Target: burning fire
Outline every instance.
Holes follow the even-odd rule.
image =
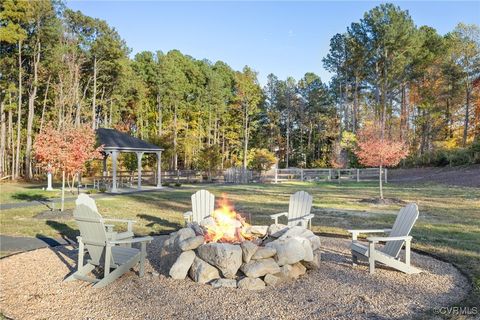
[[[206,242],[226,242],[235,243],[256,238],[251,234],[246,231],[250,226],[241,215],[235,212],[233,205],[228,200],[224,193],[218,203],[218,207],[211,215],[215,223],[215,224],[205,226],[206,230],[204,237],[205,237]]]

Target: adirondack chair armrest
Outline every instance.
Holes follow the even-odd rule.
[[[133,224],[137,222],[138,221],[126,219],[108,218],[103,218],[104,221],[116,222],[123,223],[127,223],[127,230],[130,232],[134,231],[133,230]],[[110,231],[107,226],[107,230],[110,232],[113,231],[113,227]]]
[[[185,221],[187,222],[191,222],[193,217],[193,212],[191,211],[187,211],[189,212],[185,212],[183,215]]]
[[[392,237],[367,237],[367,241],[375,243],[382,241],[382,242],[395,241],[408,241],[408,242],[412,240],[412,236],[394,236]]]
[[[130,239],[121,240],[109,241],[107,242],[111,245],[122,244],[127,244],[143,242],[149,242],[153,241],[153,238],[149,236],[145,236],[147,237],[142,237]]]
[[[362,233],[386,233],[391,231],[391,229],[361,229],[353,230],[351,229],[346,231],[352,234],[352,240],[357,240],[358,235]]]
[[[315,217],[315,215],[314,214],[311,214],[307,215],[301,218],[304,220],[309,220]]]
[[[104,221],[118,222],[123,223],[135,223],[138,221],[134,220],[125,219],[109,218],[103,218]]]
[[[281,216],[288,216],[288,212],[281,212],[283,213],[279,213],[271,215],[270,214],[271,219],[274,219],[275,220],[275,224],[278,224],[278,218]]]

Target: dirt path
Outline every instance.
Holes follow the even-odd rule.
[[[393,169],[388,171],[388,177],[390,182],[409,183],[436,183],[454,186],[475,187],[480,188],[480,165],[472,165],[474,166],[460,167],[432,167],[420,168],[398,169]]]

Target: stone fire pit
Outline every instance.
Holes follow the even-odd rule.
[[[205,284],[209,284],[213,287],[229,287],[253,290],[263,289],[267,286],[276,286],[287,281],[291,281],[305,274],[307,270],[318,268],[320,263],[320,238],[307,229],[299,226],[290,227],[279,224],[273,224],[269,226],[250,226],[243,223],[234,225],[231,234],[240,235],[236,240],[226,237],[230,241],[222,242],[207,242],[212,239],[211,229],[216,230],[215,219],[207,218],[198,223],[189,223],[187,227],[171,234],[165,241],[161,250],[160,259],[163,269],[168,271],[169,276],[175,279],[185,279],[188,275],[193,281]],[[250,240],[243,239],[246,234]]]

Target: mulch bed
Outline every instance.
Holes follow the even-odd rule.
[[[368,203],[378,205],[382,205],[401,204],[406,204],[407,202],[397,198],[383,198],[385,199],[377,198],[365,198],[367,199],[362,199],[358,202],[364,203]]]
[[[64,220],[68,220],[73,219],[73,209],[65,209],[63,212],[59,210],[49,210],[43,211],[39,213],[34,216],[35,219],[45,219]]]
[[[115,282],[103,289],[93,289],[89,283],[78,281],[66,283],[61,281],[75,269],[77,251],[69,246],[41,249],[5,258],[0,260],[1,283],[0,298],[0,308],[3,315],[17,319],[317,319],[321,318],[352,319],[404,319],[440,306],[448,306],[463,299],[471,288],[467,279],[452,265],[427,256],[412,253],[412,264],[424,270],[421,274],[408,275],[378,266],[375,275],[370,275],[366,263],[352,268],[350,258],[349,241],[345,239],[322,237],[322,260],[320,268],[307,274],[294,282],[284,284],[276,288],[270,287],[260,291],[252,291],[229,288],[214,289],[210,286],[196,283],[188,279],[176,280],[166,277],[159,268],[159,252],[164,237],[156,237],[148,249],[148,260],[145,277],[139,278],[135,271],[128,272]]]

